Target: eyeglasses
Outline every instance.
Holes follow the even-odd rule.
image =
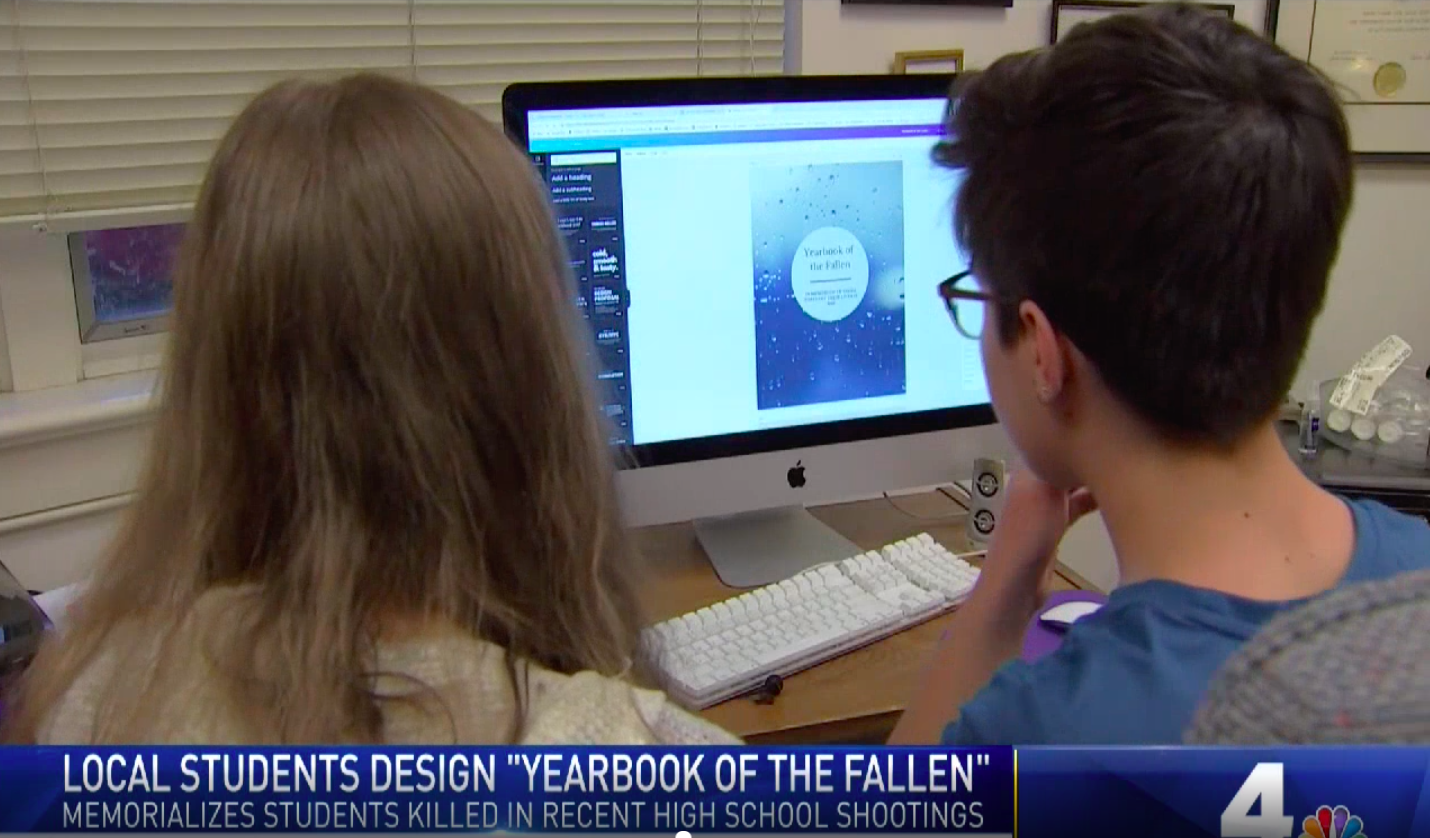
[[[972,272],[967,270],[953,275],[939,284],[938,291],[957,329],[963,336],[972,340],[978,340],[982,333],[985,314],[985,304],[995,300],[994,296],[978,289],[976,280]]]

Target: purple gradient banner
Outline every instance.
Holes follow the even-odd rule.
[[[825,748],[354,748],[0,748],[0,832],[280,832],[607,834],[664,834],[955,833],[1011,835],[1013,825],[1012,748],[968,749]]]

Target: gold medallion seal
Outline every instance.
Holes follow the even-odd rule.
[[[1373,86],[1377,94],[1383,97],[1392,97],[1404,87],[1407,78],[1405,69],[1400,63],[1388,62],[1380,66],[1376,71],[1373,78]]]

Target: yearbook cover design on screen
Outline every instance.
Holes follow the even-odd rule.
[[[891,161],[751,166],[756,358],[758,407],[762,410],[902,394],[906,387],[904,296],[903,162]]]

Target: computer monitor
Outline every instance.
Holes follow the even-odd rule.
[[[958,333],[937,293],[937,284],[967,264],[954,241],[951,209],[959,175],[934,165],[930,153],[941,135],[950,76],[910,75],[665,80],[513,85],[503,95],[507,131],[530,156],[547,183],[576,277],[575,300],[592,328],[599,378],[615,446],[625,452],[619,483],[626,522],[638,525],[690,520],[723,581],[738,587],[768,584],[823,561],[853,556],[859,549],[808,514],[806,506],[966,478],[974,458],[1000,446],[976,342]]]

